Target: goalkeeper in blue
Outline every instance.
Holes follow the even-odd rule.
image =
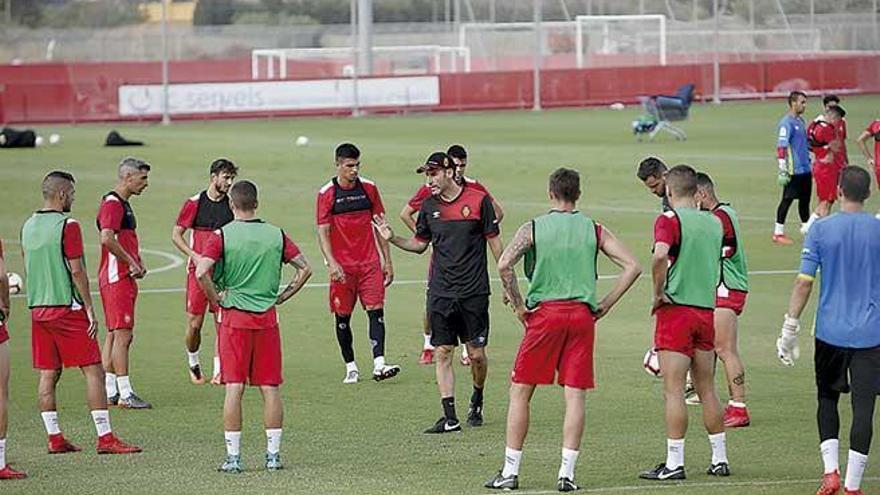
[[[816,321],[814,362],[818,401],[817,415],[821,454],[824,465],[823,481],[816,495],[839,494],[841,483],[839,464],[839,427],[838,403],[841,393],[850,393],[853,413],[844,490],[846,495],[861,495],[860,485],[867,463],[871,443],[876,396],[880,393],[880,256],[880,221],[862,209],[870,193],[870,175],[861,167],[847,166],[841,173],[838,191],[841,211],[817,221],[808,232],[802,252],[800,272],[795,283],[777,346],[778,354],[784,364],[792,366],[799,355],[798,341],[799,318],[809,298],[817,272],[821,270],[820,292]]]

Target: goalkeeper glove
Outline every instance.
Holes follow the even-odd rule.
[[[786,314],[783,323],[779,338],[777,339],[776,344],[778,355],[783,364],[790,366],[794,366],[794,361],[798,359],[800,355],[797,339],[797,335],[799,331],[799,320]]]
[[[785,159],[779,159],[778,161],[779,171],[777,179],[777,182],[780,187],[785,187],[790,181],[790,174],[788,169],[788,165]]]

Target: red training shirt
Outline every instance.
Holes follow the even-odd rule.
[[[331,254],[343,268],[378,263],[380,259],[377,247],[372,220],[373,215],[382,215],[385,211],[378,189],[372,181],[360,177],[351,188],[345,188],[334,178],[322,187],[317,195],[316,214],[316,225],[330,225]]]
[[[139,250],[139,243],[136,231],[136,219],[129,203],[123,199],[114,192],[110,192],[103,198],[98,212],[97,223],[99,231],[106,229],[112,230],[116,235],[119,243],[123,249],[139,263],[141,263],[141,258]],[[101,250],[101,258],[99,270],[99,287],[104,287],[129,277],[129,264],[124,260],[118,259],[108,248],[102,245]]]

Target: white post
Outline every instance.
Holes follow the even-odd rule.
[[[720,97],[720,71],[719,46],[719,0],[713,0],[714,28],[713,45],[713,103],[718,104],[721,102]]]
[[[584,57],[583,50],[584,52],[583,34],[582,23],[579,15],[575,17],[576,26],[576,68],[583,68],[584,61]]]
[[[252,52],[252,79],[255,80],[259,78],[259,74],[258,55],[256,52]]]
[[[533,0],[533,17],[535,37],[534,59],[533,78],[533,111],[541,111],[541,74],[540,76],[542,57],[542,44],[541,23],[543,0]]]
[[[358,54],[356,49],[358,20],[357,11],[357,0],[351,0],[350,5],[350,28],[351,32],[350,43],[350,51],[352,67],[352,116],[357,117],[361,115],[359,107],[358,74]]]
[[[662,16],[660,19],[660,60],[661,66],[667,66],[667,38],[666,21],[666,17]]]
[[[359,72],[364,75],[371,75],[373,70],[372,59],[372,48],[373,44],[372,40],[373,22],[372,16],[373,10],[373,0],[358,0],[357,24],[358,28],[357,36],[358,38],[358,64]]]
[[[168,35],[167,30],[167,2],[171,0],[162,0],[161,5],[161,13],[162,17],[161,28],[161,36],[162,40],[161,44],[162,52],[162,96],[163,100],[162,111],[162,124],[166,125],[170,124],[169,94],[168,48],[168,44],[167,39]]]
[[[878,32],[878,0],[873,0],[872,5],[872,16],[873,32],[874,40],[873,49],[874,51],[878,50],[880,43],[880,32]]]

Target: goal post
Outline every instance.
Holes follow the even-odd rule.
[[[639,40],[639,46],[633,47],[641,54],[645,48],[640,41],[645,37],[657,37],[656,49],[659,63],[664,66],[667,64],[667,35],[666,16],[657,14],[648,15],[578,15],[575,19],[576,41],[576,67],[584,68],[586,47],[584,41],[584,36],[594,34],[596,29],[601,29],[599,36],[602,52],[615,52],[621,48],[621,43],[626,38]],[[646,31],[640,28],[645,25],[654,25],[654,30]],[[613,31],[611,26],[630,26],[623,29],[619,28]],[[614,38],[616,33],[619,38]]]

